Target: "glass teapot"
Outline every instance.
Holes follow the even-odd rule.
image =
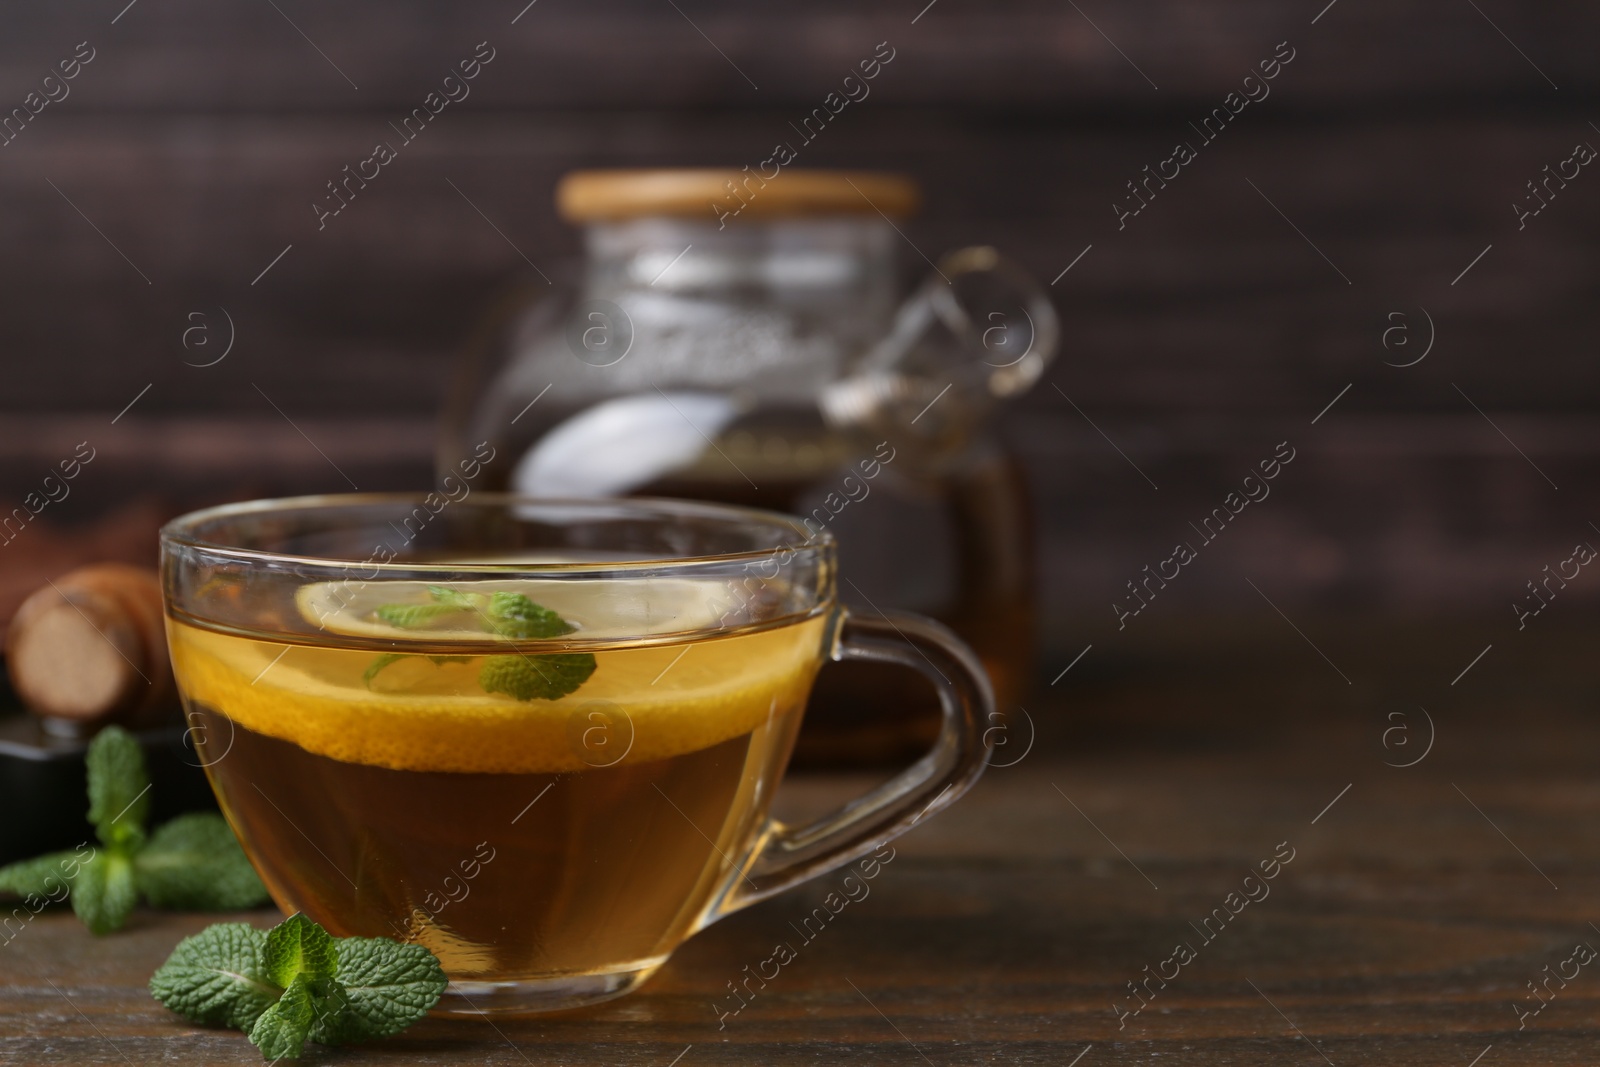
[[[787,170],[774,179],[732,170],[618,170],[569,173],[556,189],[562,217],[585,227],[587,260],[574,292],[555,291],[546,280],[531,280],[502,300],[463,355],[442,431],[437,465],[443,475],[487,443],[495,450],[476,485],[544,496],[679,496],[766,508],[800,516],[839,539],[842,598],[864,612],[905,609],[940,618],[978,651],[1004,711],[1020,697],[1031,669],[1034,587],[1030,512],[1020,472],[987,427],[997,404],[1032,387],[1054,354],[1059,327],[1052,303],[1028,275],[987,247],[946,254],[908,298],[902,299],[900,252],[913,248],[895,223],[915,211],[920,194],[910,179],[883,173]],[[932,692],[908,700],[903,673],[878,677],[871,666],[846,662],[821,675],[799,744],[798,758],[839,763],[897,758],[931,741],[939,719]]]

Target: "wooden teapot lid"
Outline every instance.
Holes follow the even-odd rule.
[[[585,170],[567,173],[556,186],[556,205],[564,220],[581,223],[653,216],[689,217],[716,220],[721,209],[741,219],[808,216],[879,215],[902,219],[914,213],[920,202],[920,189],[910,178],[895,173],[783,168],[775,177],[765,178],[756,167],[734,168]]]

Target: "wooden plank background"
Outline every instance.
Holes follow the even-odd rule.
[[[1600,518],[1586,503],[1600,473],[1593,289],[1600,225],[1600,178],[1582,174],[1520,232],[1512,208],[1528,182],[1597,132],[1599,9],[1582,5],[1321,2],[884,4],[623,0],[340,5],[69,2],[11,12],[0,46],[0,106],[12,108],[83,40],[96,56],[0,155],[0,501],[18,501],[77,441],[92,440],[99,456],[34,539],[0,549],[0,585],[83,549],[75,524],[122,509],[148,525],[161,510],[230,494],[344,488],[344,482],[261,397],[257,385],[363,487],[416,485],[427,477],[433,420],[453,349],[494,291],[528,266],[449,186],[454,181],[548,274],[577,255],[577,235],[554,217],[549,194],[558,175],[577,166],[754,163],[882,40],[897,51],[870,91],[802,152],[802,165],[904,169],[926,185],[927,206],[906,235],[929,254],[973,241],[998,244],[1047,281],[1093,246],[1051,289],[1065,320],[1063,357],[1005,428],[1032,476],[1041,515],[1046,626],[1061,644],[1111,619],[1108,603],[1281,439],[1302,449],[1275,496],[1166,601],[1173,614],[1266,611],[1245,576],[1291,606],[1497,612]],[[483,40],[495,60],[352,206],[319,233],[310,205],[327,180],[357,159]],[[1296,54],[1257,102],[1121,231],[1111,204],[1285,40]],[[224,308],[237,326],[237,348],[215,368],[184,366],[183,330]],[[1399,311],[1421,336],[1425,308],[1438,342],[1419,366],[1387,367],[1381,337]]]

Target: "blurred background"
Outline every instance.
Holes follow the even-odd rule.
[[[0,47],[0,110],[26,106],[61,61],[92,54],[61,97],[9,126],[1,152],[0,500],[8,512],[86,441],[94,460],[0,552],[0,615],[44,578],[91,559],[154,562],[157,524],[189,506],[264,495],[430,485],[440,411],[460,346],[507,284],[572,274],[581,236],[553,210],[554,182],[575,167],[754,165],[883,41],[896,57],[805,151],[801,166],[897,170],[922,183],[923,209],[901,227],[912,275],[950,247],[992,243],[1045,285],[1061,317],[1061,352],[1041,382],[1006,409],[995,428],[1021,462],[1036,513],[1042,682],[1086,645],[1120,635],[1112,604],[1285,440],[1296,459],[1150,609],[1163,628],[1228,617],[1276,621],[1282,612],[1418,618],[1477,614],[1516,628],[1511,604],[1596,530],[1591,498],[1600,465],[1595,279],[1600,180],[1570,161],[1578,144],[1600,144],[1593,49],[1600,8],[1491,2],[1140,3],[925,0],[884,4],[636,0],[357,4],[70,0],[11,11]],[[320,229],[312,205],[483,41],[494,61],[337,219]],[[1268,59],[1292,52],[1262,100],[1250,102],[1212,142],[1194,129]],[[1200,150],[1136,215],[1130,187],[1181,141]],[[1563,596],[1593,597],[1581,579]]]

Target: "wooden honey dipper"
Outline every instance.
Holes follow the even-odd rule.
[[[155,571],[118,562],[81,567],[37,590],[22,603],[10,625],[5,642],[6,667],[13,688],[31,712],[70,732],[86,732],[111,721],[130,726],[153,725],[169,717],[175,693],[166,644],[160,583]]]

